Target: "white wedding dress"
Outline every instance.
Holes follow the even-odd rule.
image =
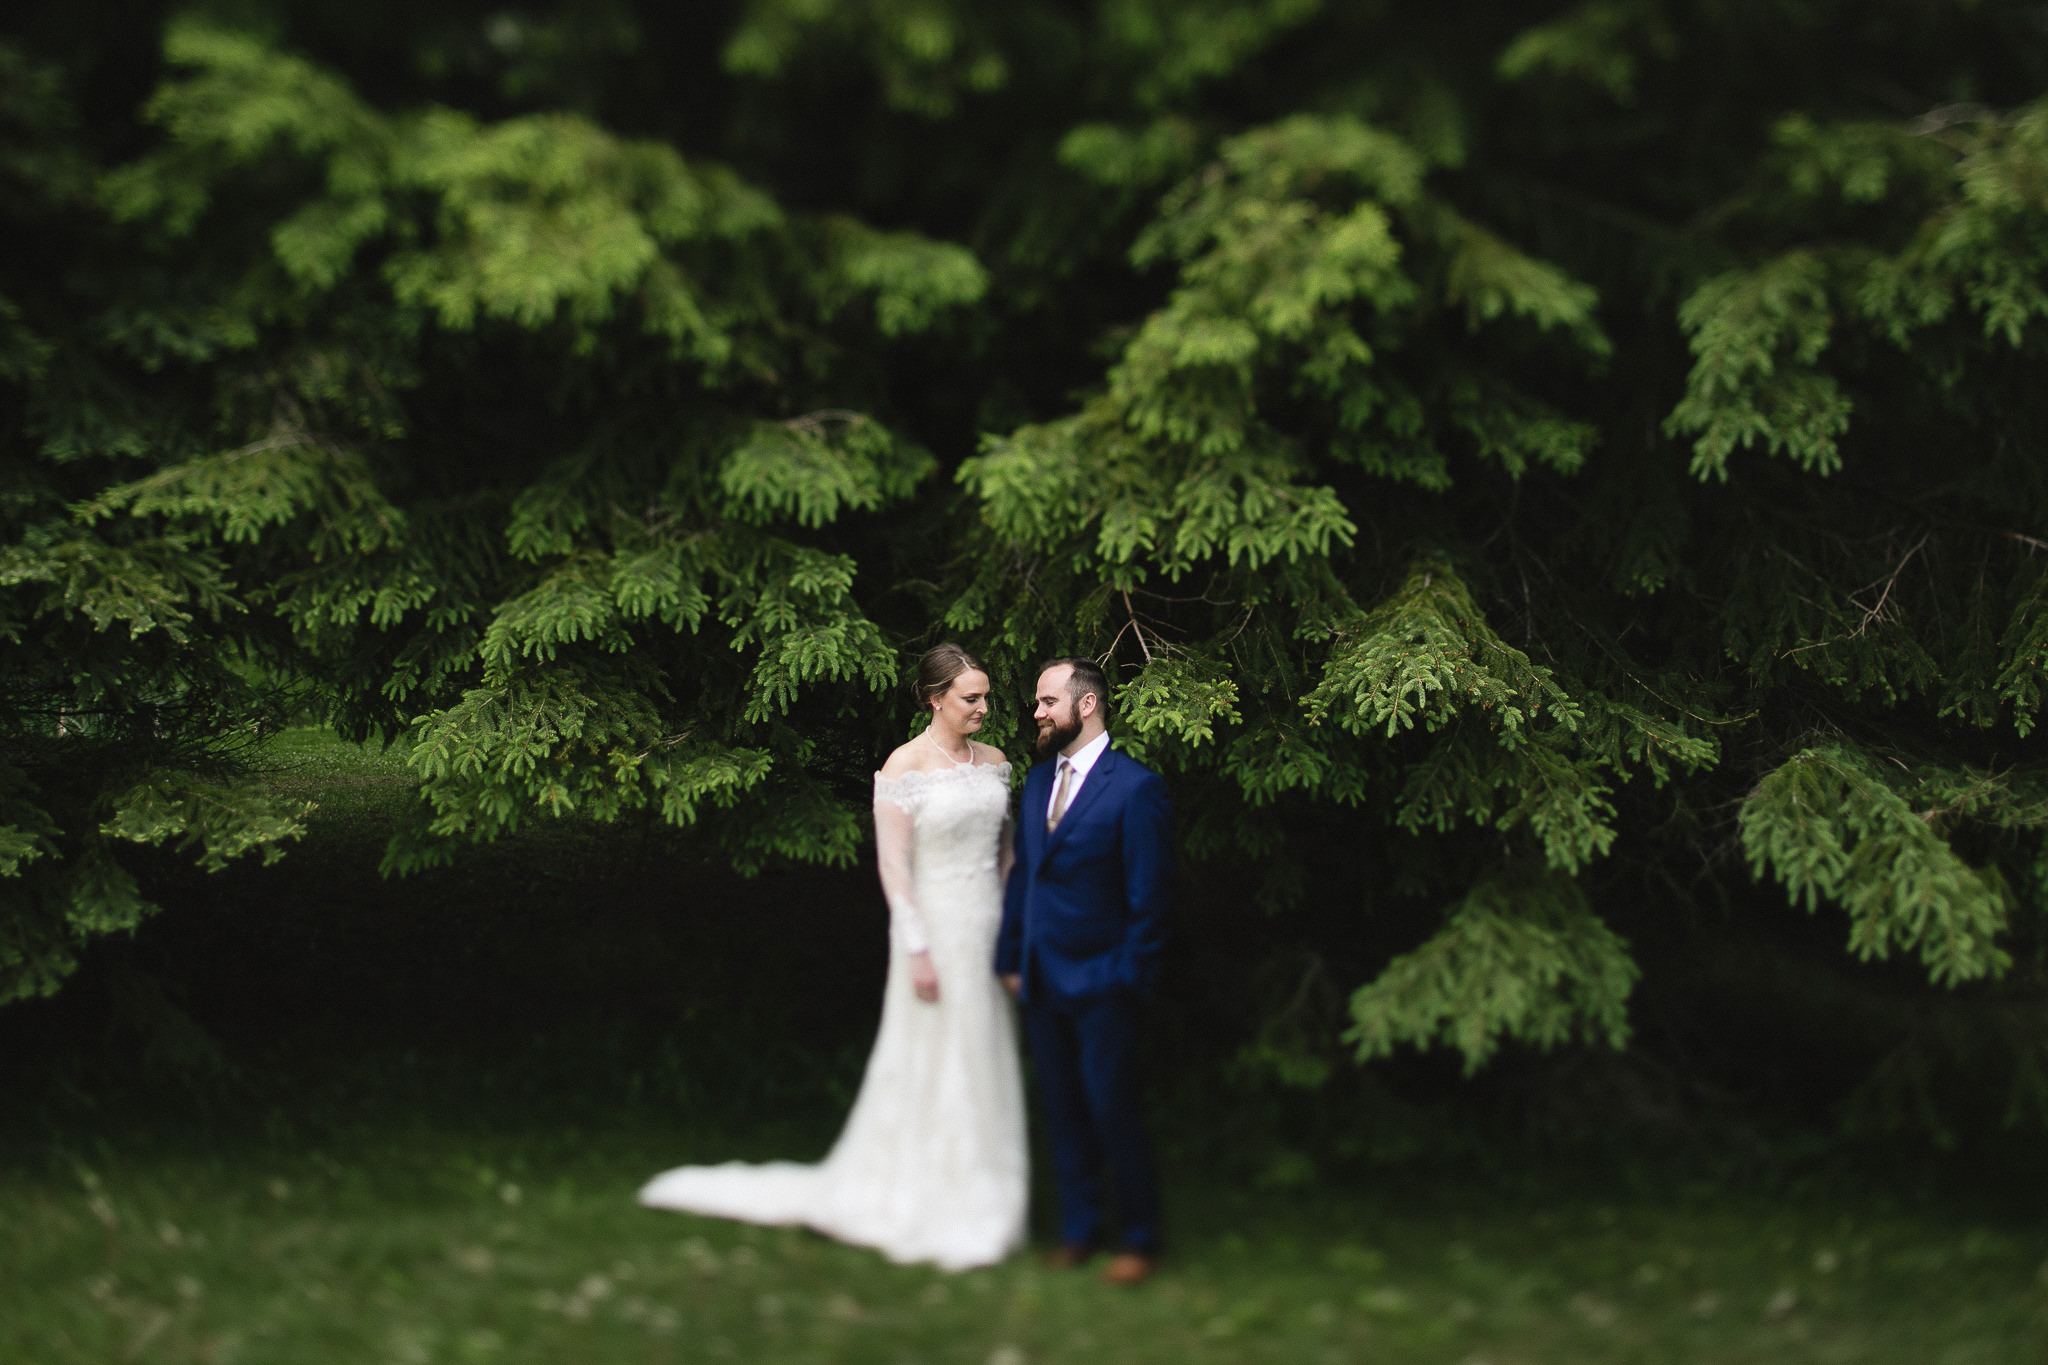
[[[1025,1111],[1011,1002],[992,971],[1002,904],[999,861],[1007,845],[1010,764],[999,762],[874,780],[879,869],[891,913],[892,940],[881,1022],[859,1094],[839,1138],[822,1164],[773,1163],[683,1167],[658,1175],[639,1192],[643,1205],[775,1225],[806,1225],[841,1240],[875,1248],[894,1261],[960,1269],[999,1262],[1024,1241],[1028,1177]],[[927,947],[941,986],[937,1003],[919,1001],[909,980],[908,953]]]

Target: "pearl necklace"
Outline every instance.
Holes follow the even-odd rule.
[[[954,758],[938,741],[932,728],[928,727],[923,733],[933,746],[957,768],[970,767],[976,766],[971,741],[968,746],[969,758],[964,761]]]

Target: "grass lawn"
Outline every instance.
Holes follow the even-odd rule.
[[[192,881],[132,951],[218,1042],[229,1074],[173,1084],[101,1054],[143,1051],[97,1006],[95,966],[55,1001],[0,1016],[0,1365],[380,1365],[677,1362],[1415,1362],[1419,1365],[1855,1362],[1937,1365],[2048,1361],[2048,1233],[2034,1193],[2001,1200],[1997,1179],[1927,1159],[1896,1176],[1818,1166],[1706,1181],[1650,1163],[1596,1168],[1514,1153],[1464,1163],[1442,1152],[1267,1190],[1176,1132],[1215,1126],[1228,1091],[1166,1123],[1170,1255],[1155,1282],[1123,1292],[1025,1256],[961,1276],[903,1267],[811,1235],[639,1210],[630,1195],[653,1171],[686,1161],[820,1154],[843,1112],[861,1048],[829,1042],[872,1027],[874,962],[848,967],[878,934],[879,907],[852,915],[843,890],[775,895],[734,909],[728,884],[686,869],[645,834],[551,828],[451,870],[392,885],[369,872],[403,785],[400,761],[299,732],[278,744],[278,786],[322,801],[307,842],[278,866]]]
[[[1031,1255],[960,1276],[898,1266],[811,1235],[638,1210],[629,1195],[658,1163],[646,1133],[593,1120],[585,1132],[461,1137],[428,1129],[360,1133],[346,1148],[306,1151],[257,1139],[238,1152],[108,1149],[89,1159],[62,1153],[0,1175],[0,1357],[14,1365],[101,1365],[105,1362],[459,1362],[910,1361],[1005,1365],[1031,1361],[1598,1362],[2021,1362],[2048,1359],[2048,1234],[1895,1211],[1844,1195],[1768,1199],[1705,1190],[1602,1200],[1584,1191],[1484,1193],[1438,1178],[1396,1189],[1252,1195],[1180,1179],[1171,1193],[1179,1235],[1163,1275],[1139,1290],[1110,1290],[1085,1272],[1048,1272]]]

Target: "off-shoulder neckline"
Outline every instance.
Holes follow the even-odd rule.
[[[913,778],[937,779],[954,777],[976,772],[1001,773],[1013,767],[1009,759],[1005,759],[995,763],[978,763],[957,767],[950,770],[912,770],[893,778],[879,771],[873,775],[878,782],[906,782]]]

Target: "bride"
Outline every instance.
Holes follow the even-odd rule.
[[[915,692],[932,717],[928,729],[893,752],[874,780],[874,809],[880,877],[890,911],[891,945],[880,1027],[853,1110],[822,1165],[780,1163],[682,1167],[657,1176],[639,1192],[642,1204],[767,1224],[803,1224],[844,1241],[876,1248],[896,1262],[931,1262],[950,1270],[999,1262],[1024,1241],[1028,1174],[1024,1107],[1011,1004],[991,966],[1013,846],[1008,818],[1010,767],[999,750],[971,738],[988,714],[989,679],[977,660],[957,645],[942,644],[921,658]]]

